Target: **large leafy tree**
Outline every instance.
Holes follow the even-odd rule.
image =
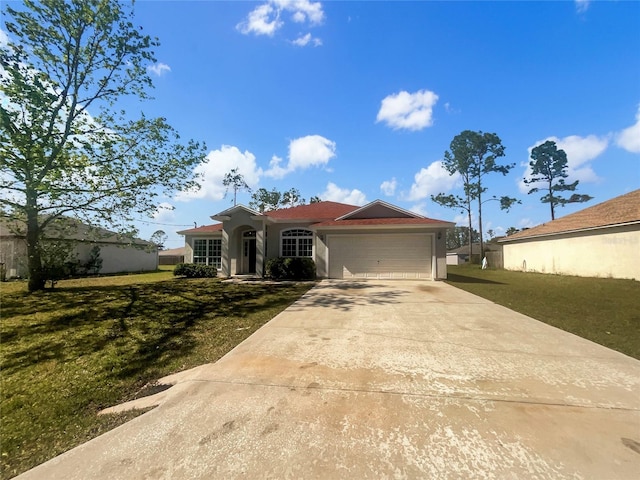
[[[505,176],[516,164],[500,165],[497,160],[504,155],[504,148],[499,137],[494,133],[487,133],[466,130],[454,137],[450,145],[450,149],[445,152],[443,164],[450,175],[459,174],[462,181],[464,196],[438,194],[431,197],[434,202],[449,208],[459,208],[467,213],[470,233],[472,229],[472,206],[475,202],[478,217],[481,256],[485,255],[482,229],[482,207],[485,202],[494,200],[499,201],[501,209],[507,210],[515,203],[519,203],[517,199],[508,196],[483,198],[483,194],[487,192],[484,181],[486,176],[492,173],[500,173]],[[472,235],[469,235],[469,247],[471,252]]]
[[[560,192],[574,192],[579,184],[578,180],[568,184],[564,181],[567,177],[568,162],[566,153],[563,149],[558,149],[556,143],[552,141],[547,141],[532,149],[529,165],[531,169],[531,176],[524,179],[524,183],[530,186],[534,184],[543,183],[545,187],[534,187],[529,190],[529,194],[541,191],[547,192],[541,198],[541,203],[550,203],[551,219],[555,220],[555,208],[570,203],[578,203],[590,201],[593,197],[583,194],[573,194],[568,198],[561,196]]]
[[[282,208],[286,208],[305,204],[305,200],[301,195],[298,189],[292,188],[285,192],[281,192],[273,188],[270,191],[264,188],[260,188],[252,194],[252,199],[248,206],[262,213],[266,211],[274,210]]]
[[[447,250],[451,250],[459,248],[465,245],[469,245],[469,229],[466,227],[455,226],[454,228],[447,230],[446,239],[446,246]],[[479,235],[478,230],[472,229],[472,234],[471,243],[475,243],[479,242]]]
[[[148,98],[147,91],[153,85],[146,68],[156,61],[153,52],[159,41],[143,34],[142,29],[133,25],[133,10],[114,0],[26,0],[20,8],[5,5],[4,19],[10,42],[0,46],[0,206],[3,216],[25,222],[30,292],[44,288],[41,242],[48,223],[65,215],[71,215],[92,224],[103,224],[122,232],[133,232],[134,218],[156,211],[159,196],[173,194],[176,190],[198,188],[192,169],[204,159],[204,146],[192,141],[181,143],[178,133],[162,118],[148,118],[142,114],[117,108],[118,102],[133,99],[130,105]]]

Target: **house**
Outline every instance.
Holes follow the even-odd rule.
[[[473,261],[479,265],[481,261],[480,254],[480,243],[478,242],[472,244],[472,255],[469,254],[469,245],[467,244],[457,248],[448,250],[447,253],[447,265],[458,265],[470,262],[470,257],[473,257]],[[500,268],[501,264],[501,256],[502,246],[495,243],[495,238],[483,244],[485,255],[489,261],[489,265]]]
[[[70,258],[85,264],[90,257],[92,249],[98,247],[102,265],[98,272],[102,274],[141,271],[153,271],[158,269],[158,254],[156,245],[145,240],[125,238],[116,233],[101,228],[90,226],[70,217],[63,217],[58,221],[52,222],[45,228],[43,239],[51,241],[70,241],[73,245]],[[28,278],[27,251],[25,235],[26,227],[24,222],[12,221],[5,218],[0,218],[0,262],[4,267],[4,272],[7,278]]]
[[[505,269],[593,277],[627,278],[640,280],[640,189],[555,220],[517,233],[501,239]]]
[[[266,260],[278,257],[308,257],[314,260],[319,278],[393,278],[446,279],[446,230],[453,227],[453,223],[427,218],[382,201],[377,200],[362,207],[328,201],[259,213],[240,204],[210,217],[220,223],[177,232],[185,236],[185,262],[213,265],[219,268],[224,276],[247,274],[263,276]]]
[[[184,258],[185,248],[183,247],[176,248],[163,250],[158,251],[159,263],[161,265],[176,265],[184,262]]]

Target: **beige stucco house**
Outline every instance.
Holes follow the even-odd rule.
[[[505,269],[593,277],[623,278],[640,280],[640,189],[555,220],[517,233],[501,239]]]
[[[158,270],[158,255],[157,246],[153,243],[138,239],[125,238],[113,232],[96,227],[92,227],[71,218],[65,217],[61,221],[51,225],[45,229],[44,239],[49,240],[61,240],[70,242],[73,246],[70,259],[84,263],[89,259],[92,249],[97,246],[102,263],[100,274],[127,272],[149,271]],[[26,278],[28,275],[26,242],[24,233],[26,228],[23,222],[9,221],[5,219],[0,219],[0,262],[3,267],[6,278]]]
[[[319,278],[395,278],[446,279],[446,229],[453,227],[453,223],[427,218],[382,201],[377,200],[362,207],[327,201],[260,213],[240,204],[210,217],[220,223],[177,232],[185,236],[185,262],[213,265],[219,268],[224,276],[247,274],[264,275],[265,262],[270,258],[283,257],[308,257],[314,260]]]

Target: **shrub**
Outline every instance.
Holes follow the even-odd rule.
[[[266,264],[266,276],[278,280],[284,279],[303,280],[308,280],[315,279],[316,275],[316,266],[314,262],[311,258],[303,257],[276,257],[278,258],[269,259]]]
[[[189,278],[213,278],[217,276],[217,270],[215,266],[211,266],[195,264],[190,264],[182,263],[175,266],[173,276],[183,276]]]

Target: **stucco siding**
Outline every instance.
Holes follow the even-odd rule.
[[[98,244],[100,251],[100,257],[103,260],[102,267],[99,273],[104,274],[124,272],[153,271],[158,269],[158,258],[157,247],[150,250],[146,247],[123,246]],[[77,246],[76,250],[80,261],[85,263],[89,258],[90,252],[94,245],[92,244],[82,244]]]
[[[504,269],[592,277],[627,278],[640,279],[640,230],[635,226],[620,227],[531,239],[504,243]]]

